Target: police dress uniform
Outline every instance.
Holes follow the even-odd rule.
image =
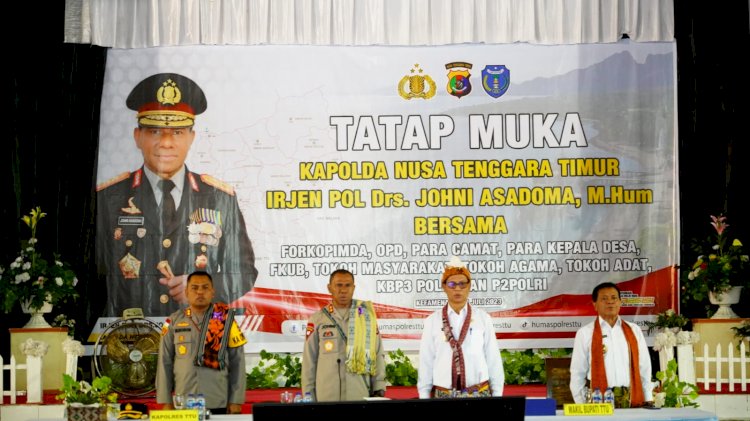
[[[167,261],[173,274],[177,276],[200,270],[212,273],[217,300],[231,303],[251,289],[257,276],[257,270],[254,265],[254,253],[237,200],[232,187],[208,175],[198,175],[183,166],[185,175],[181,198],[175,214],[176,221],[173,225],[163,226],[162,213],[144,168],[108,180],[97,187],[97,229],[96,252],[99,274],[106,279],[108,298],[105,308],[106,316],[120,316],[123,310],[132,307],[142,308],[146,316],[165,316],[180,308],[180,304],[171,299],[168,287],[158,282],[165,275],[156,267],[163,261]],[[137,111],[138,125],[145,127],[178,128],[192,128],[195,115],[206,110],[206,100],[201,89],[192,80],[177,74],[166,73],[149,76],[134,88],[127,100],[128,107]]]
[[[206,408],[226,408],[229,403],[240,404],[245,403],[245,357],[243,344],[247,342],[233,320],[234,329],[226,327],[224,331],[235,332],[229,339],[223,369],[216,369],[195,365],[195,358],[204,339],[201,335],[200,328],[203,319],[199,318],[188,309],[177,311],[170,315],[167,324],[163,327],[159,353],[156,383],[157,389],[157,402],[161,404],[172,404],[172,393],[178,394],[202,393],[206,400]],[[213,304],[202,317],[209,317]]]
[[[302,363],[301,384],[303,392],[311,392],[314,401],[342,401],[361,400],[372,395],[373,391],[382,391],[386,390],[385,375],[385,365],[381,337],[377,333],[377,343],[376,372],[373,376],[353,373],[346,369],[346,350],[347,342],[340,332],[348,332],[350,314],[348,308],[342,315],[329,303],[328,308],[336,323],[332,322],[323,309],[312,315],[308,322],[308,329],[307,336],[304,346]]]

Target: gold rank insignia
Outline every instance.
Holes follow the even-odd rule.
[[[334,342],[331,340],[326,340],[328,341],[324,341],[323,346],[324,350],[327,352],[331,352],[334,348]]]
[[[200,177],[203,182],[224,192],[234,197],[235,192],[233,187],[229,184],[218,179],[210,175],[206,174],[201,174]]]
[[[120,269],[125,279],[134,279],[138,278],[141,264],[142,263],[131,254],[127,253],[118,263]]]
[[[187,353],[187,349],[185,345],[179,345],[178,348],[178,353],[181,355],[185,355]]]

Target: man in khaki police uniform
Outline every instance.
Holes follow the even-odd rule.
[[[310,392],[314,401],[330,401],[361,400],[368,397],[385,395],[385,366],[381,338],[378,331],[376,316],[371,302],[352,299],[355,287],[353,273],[341,269],[335,271],[330,275],[328,289],[332,297],[332,302],[311,316],[308,322],[302,362],[301,384],[303,392]]]
[[[133,89],[126,101],[128,107],[136,111],[137,125],[133,133],[135,144],[142,152],[144,163],[140,169],[122,174],[97,186],[97,226],[96,253],[99,272],[106,280],[108,298],[105,310],[106,316],[120,316],[124,308],[141,307],[146,316],[167,316],[186,303],[184,291],[187,274],[197,270],[211,272],[214,277],[217,299],[230,303],[251,289],[257,276],[257,270],[254,265],[254,253],[233,188],[209,175],[194,173],[188,170],[184,163],[195,136],[193,128],[195,116],[207,110],[207,101],[201,88],[189,78],[175,73],[160,73],[146,78]]]
[[[237,414],[241,413],[241,406],[245,401],[245,359],[243,345],[247,342],[234,320],[234,311],[224,303],[213,302],[214,290],[211,276],[204,272],[194,272],[188,276],[186,294],[189,304],[188,308],[177,311],[170,316],[163,327],[159,353],[156,384],[157,390],[157,403],[163,404],[163,409],[172,409],[172,394],[202,393],[206,400],[206,406],[213,414],[222,413]]]

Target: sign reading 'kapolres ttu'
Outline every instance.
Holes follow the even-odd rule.
[[[641,323],[660,311],[677,306],[675,260],[679,249],[674,43],[616,44],[550,46],[514,45],[467,45],[432,47],[312,47],[308,46],[188,47],[109,51],[101,116],[98,182],[106,187],[124,176],[129,184],[113,209],[141,210],[142,214],[118,215],[97,234],[107,240],[98,242],[113,263],[101,271],[121,294],[137,291],[152,319],[163,320],[179,303],[148,258],[139,256],[148,237],[162,251],[184,246],[186,258],[166,258],[175,277],[205,268],[223,282],[255,281],[250,292],[227,289],[227,299],[246,310],[240,319],[253,349],[301,351],[306,318],[328,301],[328,274],[339,267],[355,273],[356,298],[373,301],[386,344],[415,350],[424,317],[446,304],[439,277],[453,254],[465,261],[473,276],[470,303],[491,313],[502,345],[516,347],[570,346],[576,330],[593,317],[590,292],[601,281],[617,282],[623,292],[623,315]],[[206,96],[206,110],[195,116],[195,138],[188,147],[183,185],[178,187],[178,213],[185,212],[177,232],[184,229],[185,245],[163,234],[158,224],[150,226],[147,200],[158,208],[160,190],[149,186],[151,196],[134,194],[151,182],[144,148],[134,141],[137,110],[127,108],[126,99],[135,85],[153,74],[176,72],[195,82]],[[251,241],[255,275],[233,261],[248,256],[229,246],[241,234]],[[193,197],[210,188],[230,198],[205,202]],[[102,324],[119,316],[103,313]],[[226,210],[233,199],[239,211]]]

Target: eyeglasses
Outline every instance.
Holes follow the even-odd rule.
[[[462,289],[466,288],[469,284],[471,282],[466,282],[462,281],[458,282],[452,281],[448,281],[443,284],[449,286],[447,287],[453,289],[457,288]]]

